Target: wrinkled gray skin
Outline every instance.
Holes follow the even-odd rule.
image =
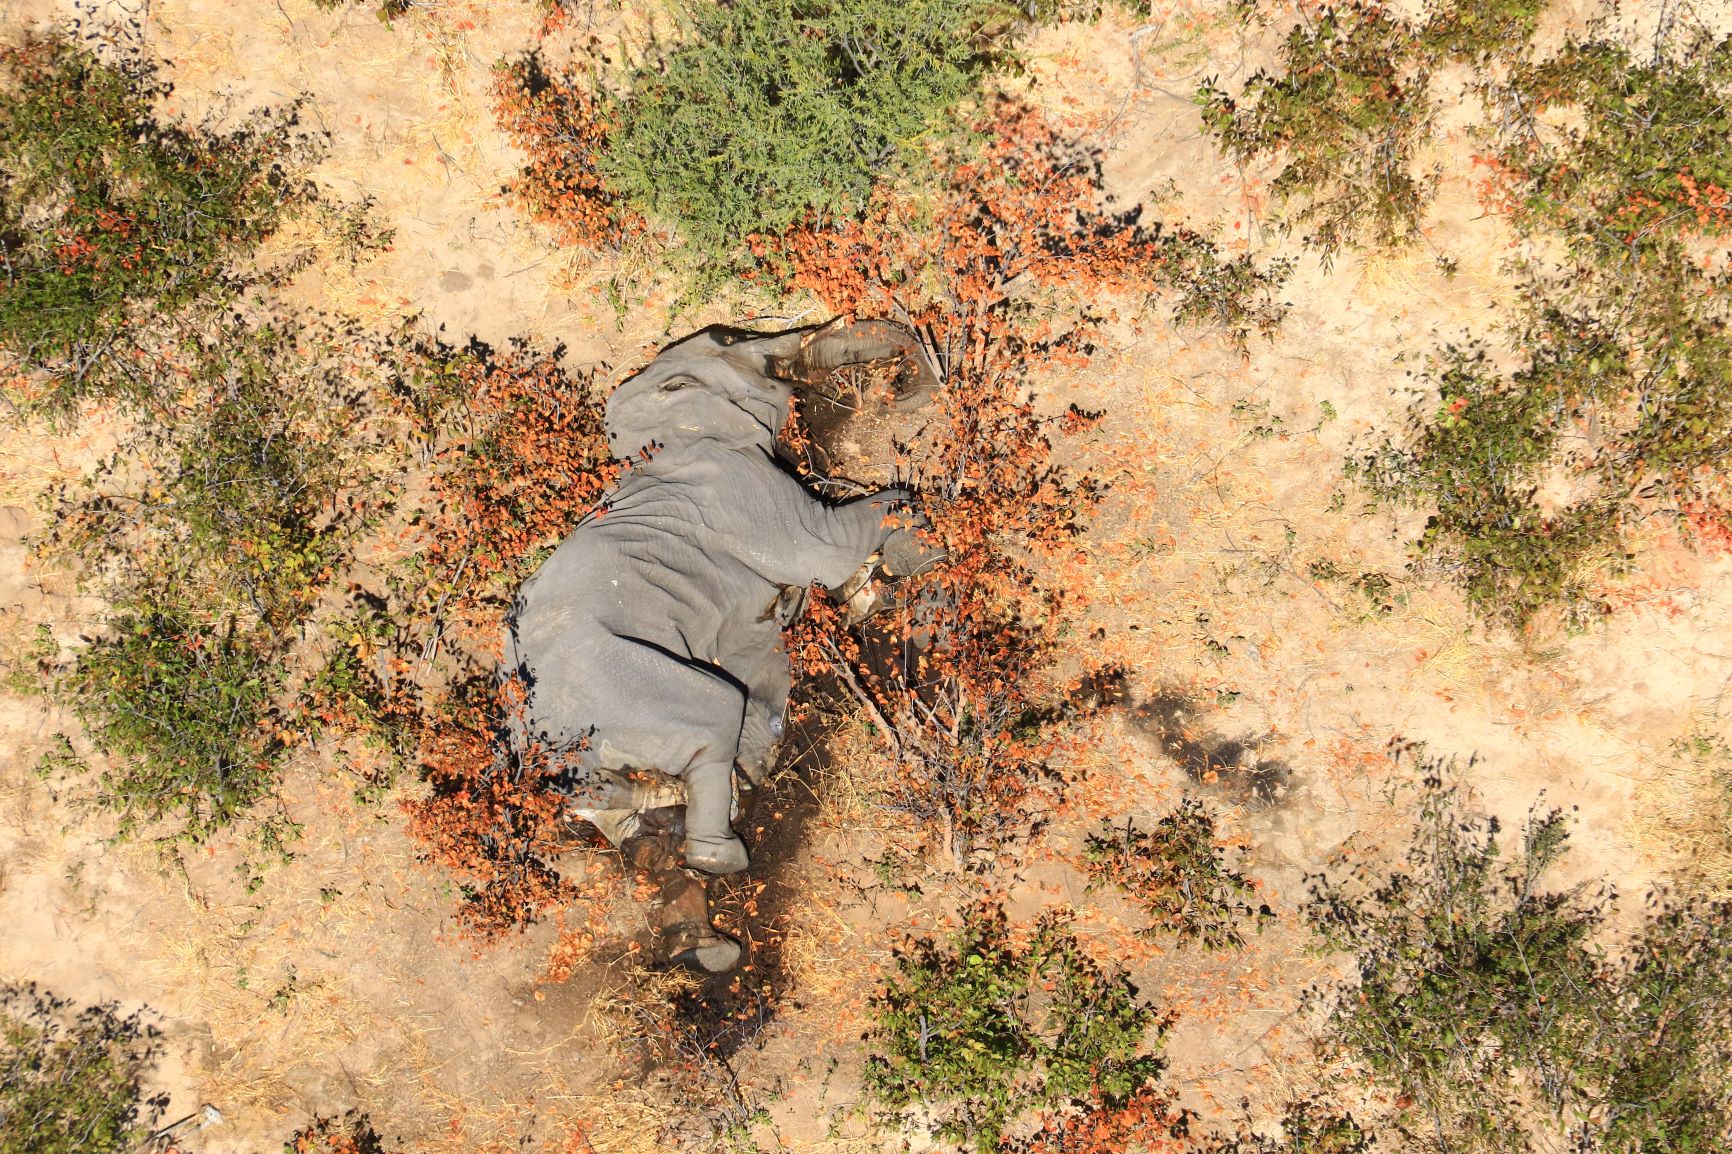
[[[592,819],[617,844],[636,831],[633,815],[681,800],[678,786],[646,770],[683,780],[687,863],[715,874],[744,869],[747,854],[730,827],[735,765],[756,782],[767,767],[781,729],[792,679],[779,632],[811,583],[839,588],[895,536],[909,549],[908,491],[895,488],[838,506],[823,503],[778,464],[774,448],[794,390],[769,373],[801,346],[801,333],[761,335],[711,329],[672,345],[610,397],[606,418],[611,449],[634,462],[612,495],[576,528],[522,588],[506,625],[505,663],[527,686],[526,731],[564,758],[574,814]]]

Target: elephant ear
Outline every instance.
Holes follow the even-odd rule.
[[[606,419],[610,449],[617,457],[636,457],[652,444],[667,452],[705,441],[733,448],[770,447],[786,414],[785,401],[780,407],[769,401],[732,397],[716,383],[690,373],[652,374],[648,370],[621,385],[608,401]]]

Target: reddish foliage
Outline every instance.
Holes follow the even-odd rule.
[[[1042,336],[1015,322],[1008,298],[1013,282],[1026,278],[1044,285],[1084,290],[1089,297],[1105,292],[1148,292],[1154,287],[1158,271],[1174,257],[1171,244],[1130,217],[1103,212],[1099,167],[1092,154],[1069,141],[1039,110],[1002,100],[981,127],[988,138],[980,156],[954,168],[937,203],[929,206],[880,188],[862,221],[796,230],[780,239],[754,238],[755,252],[784,264],[794,285],[810,290],[835,311],[874,315],[904,314],[943,329],[958,340],[940,342],[950,355],[980,355],[979,341],[1013,334],[1026,341]]]
[[[1098,170],[1035,111],[1005,102],[993,112],[984,155],[955,169],[936,204],[918,204],[881,190],[862,221],[800,230],[775,242],[757,241],[759,255],[781,264],[792,283],[815,293],[831,311],[907,319],[929,338],[947,375],[935,416],[912,448],[919,465],[914,475],[950,562],[922,580],[891,628],[891,645],[913,638],[926,650],[915,668],[886,669],[884,660],[868,661],[861,636],[844,634],[834,610],[820,603],[797,630],[790,648],[810,671],[830,670],[851,683],[877,715],[902,765],[901,804],[916,816],[943,821],[952,853],[978,834],[989,840],[1019,823],[1060,744],[1037,701],[1033,678],[1049,664],[1059,635],[1075,612],[1074,594],[1044,575],[1063,555],[1096,500],[1096,486],[1053,463],[1053,435],[1089,427],[1093,414],[1042,415],[1028,392],[1027,379],[1039,371],[1087,363],[1092,324],[1087,315],[1063,333],[1013,297],[1025,283],[1088,293],[1148,291],[1169,247],[1133,222],[1101,212]]]
[[[1698,230],[1709,235],[1723,235],[1732,223],[1732,213],[1728,212],[1732,204],[1732,195],[1725,189],[1710,182],[1698,182],[1687,168],[1676,175],[1681,190],[1676,199],[1694,213]]]
[[[528,557],[559,542],[588,513],[617,477],[617,467],[606,441],[600,400],[589,377],[571,378],[554,357],[521,350],[500,356],[463,354],[436,382],[423,418],[450,430],[450,440],[440,448],[433,486],[437,509],[426,529],[422,562],[429,581],[426,594],[440,600],[454,619],[477,628],[496,630],[504,597],[498,578],[507,577],[514,586],[526,573]]]
[[[532,57],[499,67],[494,86],[494,112],[499,125],[513,144],[527,154],[527,164],[505,190],[529,212],[533,219],[553,229],[557,244],[592,250],[612,245],[643,228],[642,218],[619,203],[598,172],[597,159],[607,140],[607,126],[601,121],[594,96],[571,72],[549,77]],[[556,6],[550,11],[550,23],[565,9]]]
[[[1715,500],[1697,500],[1684,503],[1681,510],[1687,537],[1698,550],[1710,557],[1732,556],[1732,510]]]
[[[549,786],[555,770],[540,751],[508,752],[497,738],[517,702],[510,686],[494,686],[497,645],[505,600],[531,567],[533,555],[563,539],[612,484],[617,470],[603,431],[601,402],[588,378],[573,380],[552,357],[521,352],[498,357],[467,353],[436,367],[430,387],[413,398],[421,420],[450,439],[438,450],[432,488],[435,505],[422,529],[420,602],[434,615],[436,633],[425,649],[431,657],[447,620],[457,625],[468,659],[476,663],[469,687],[417,717],[418,760],[431,787],[430,796],[408,804],[411,833],[427,844],[429,857],[464,879],[464,902],[458,917],[465,931],[484,940],[532,921],[580,893],[550,865],[568,839],[560,795]]]
[[[553,767],[541,750],[511,751],[496,739],[498,718],[513,705],[505,694],[482,693],[442,709],[424,728],[418,757],[433,788],[429,797],[408,804],[410,834],[426,843],[428,856],[462,880],[464,899],[458,911],[459,924],[469,935],[484,941],[533,922],[552,908],[572,902],[580,892],[550,864],[567,845],[562,796],[552,788]]]
[[[1015,1154],[1123,1154],[1128,1150],[1147,1154],[1177,1154],[1197,1148],[1188,1137],[1190,1113],[1174,1107],[1151,1083],[1139,1090],[1121,1105],[1113,1105],[1098,1097],[1080,1107],[1047,1112],[1036,1134],[1011,1144]]]

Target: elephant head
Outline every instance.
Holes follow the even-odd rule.
[[[642,371],[621,385],[608,400],[606,418],[610,447],[618,457],[636,457],[651,445],[667,446],[707,440],[729,448],[772,445],[786,420],[794,384],[814,385],[847,365],[898,358],[903,361],[895,406],[905,409],[924,402],[939,385],[914,334],[903,325],[881,320],[853,321],[843,318],[820,327],[771,337],[720,327],[710,328],[667,348]]]

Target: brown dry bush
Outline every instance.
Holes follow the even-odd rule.
[[[810,226],[754,242],[759,257],[792,285],[812,293],[832,312],[903,319],[921,333],[944,382],[934,414],[904,450],[948,562],[906,590],[892,620],[873,636],[842,630],[836,610],[819,599],[790,646],[808,672],[833,674],[851,689],[892,751],[898,768],[887,799],[892,807],[942,829],[941,848],[955,857],[1023,830],[1055,778],[1065,741],[1057,712],[1037,687],[1078,609],[1061,576],[1069,548],[1098,498],[1098,484],[1055,463],[1054,439],[1089,428],[1098,416],[1075,408],[1053,415],[1039,410],[1028,383],[1043,373],[1087,365],[1099,319],[1078,303],[1081,294],[1147,297],[1163,284],[1194,285],[1199,249],[1192,234],[1164,232],[1103,208],[1098,161],[1034,109],[1004,100],[977,127],[987,142],[980,153],[955,162],[935,196],[918,199],[880,188],[860,221]]]
[[[430,858],[462,879],[461,926],[481,940],[490,939],[574,901],[583,892],[551,863],[574,840],[565,825],[561,796],[551,788],[555,771],[541,750],[512,751],[499,737],[516,702],[511,685],[495,679],[501,622],[515,588],[594,505],[616,475],[592,378],[566,374],[555,355],[520,348],[504,354],[473,348],[461,352],[431,349],[400,400],[432,446],[430,500],[416,528],[417,553],[400,582],[399,595],[415,616],[431,618],[426,633],[397,660],[405,677],[414,656],[421,671],[439,664],[440,675],[415,693],[406,717],[430,794],[407,804],[411,833],[425,843]]]

